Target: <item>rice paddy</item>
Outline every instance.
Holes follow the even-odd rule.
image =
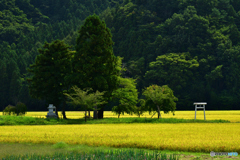
[[[154,123],[104,124],[94,124],[50,125],[32,125],[0,126],[0,143],[22,143],[45,144],[55,144],[59,142],[64,142],[68,144],[75,144],[91,146],[100,146],[122,148],[135,148],[155,150],[164,150],[177,151],[210,153],[211,151],[218,152],[236,152],[240,153],[240,111],[206,111],[206,120],[224,120],[232,122],[230,123]],[[163,119],[173,118],[184,119],[194,119],[195,114],[194,111],[176,111],[174,116],[171,114],[162,114]],[[68,119],[76,119],[83,118],[85,112],[71,112],[67,111],[66,114]],[[26,116],[44,118],[47,114],[47,112],[27,112]],[[104,112],[104,117],[117,119],[117,115],[111,112]],[[197,111],[197,120],[204,120],[203,111]],[[130,117],[136,117],[138,116],[125,114],[126,115],[121,115],[120,119],[127,119]],[[149,119],[152,116],[147,113],[140,117]],[[61,112],[59,112],[60,118],[61,116]]]
[[[226,152],[234,151],[240,153],[240,131],[238,123],[222,123],[206,124],[196,123],[194,124],[186,123],[180,124],[108,124],[77,125],[28,126],[1,126],[0,135],[0,142],[7,143],[49,143],[53,144],[59,142],[64,142],[68,144],[82,144],[92,146],[126,147],[131,148],[139,148],[163,150],[171,150],[197,152],[208,152],[212,151],[219,152]]]

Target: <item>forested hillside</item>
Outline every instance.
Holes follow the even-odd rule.
[[[189,109],[193,109],[193,102],[200,101],[204,101],[208,102],[207,109],[239,109],[238,105],[240,102],[240,32],[240,0],[138,0],[89,0],[85,1],[73,0],[0,0],[0,108],[3,109],[9,104],[15,105],[19,101],[25,103],[29,110],[46,110],[46,102],[30,98],[28,84],[26,80],[30,75],[26,69],[30,64],[34,63],[35,57],[39,54],[37,49],[42,48],[45,41],[50,42],[57,39],[64,40],[67,44],[72,45],[73,50],[80,27],[86,17],[95,13],[99,15],[106,23],[111,30],[113,36],[115,56],[119,56],[124,57],[123,64],[127,69],[124,76],[137,79],[137,88],[140,93],[139,98],[143,88],[149,86],[150,84],[167,85],[174,91],[174,95],[180,100],[177,103],[177,110]]]
[[[94,0],[82,1],[72,0],[68,1],[62,0],[40,0],[42,1],[34,0],[0,0],[0,76],[0,107],[2,111],[8,104],[14,105],[19,101],[25,103],[30,110],[46,110],[46,102],[30,98],[27,80],[25,79],[30,76],[26,69],[29,65],[34,63],[36,56],[39,54],[37,50],[43,47],[45,41],[50,42],[57,39],[64,39],[69,44],[74,46],[77,34],[77,30],[79,30],[83,20],[88,16],[94,13],[99,14],[108,7],[112,7],[115,6],[115,2],[109,2],[109,0]]]

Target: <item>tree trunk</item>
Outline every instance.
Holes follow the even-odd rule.
[[[65,109],[66,105],[66,101],[64,101],[63,104],[62,111],[63,119],[67,119],[66,116]]]
[[[98,117],[99,119],[103,119],[104,107],[102,107],[98,112]]]
[[[155,113],[150,117],[152,118],[157,112],[153,112]]]
[[[86,123],[87,115],[87,107],[85,105],[85,121]]]
[[[90,109],[88,112],[88,116],[90,119]]]
[[[57,118],[59,118],[58,115],[58,110],[56,106],[55,113],[57,116]]]
[[[94,109],[94,119],[98,119],[98,115],[97,106],[95,106]]]
[[[118,119],[120,116],[120,114],[118,114]]]
[[[158,105],[157,104],[158,114],[158,120],[160,115],[161,119],[162,118],[160,113],[160,109]]]

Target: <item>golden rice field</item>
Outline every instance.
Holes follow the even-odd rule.
[[[23,143],[27,142],[34,143],[55,143],[63,141],[69,144],[83,144],[93,146],[127,147],[167,150],[179,151],[202,152],[208,152],[212,151],[219,152],[236,152],[240,153],[240,111],[206,111],[206,119],[208,120],[219,119],[231,121],[233,123],[185,123],[169,124],[165,123],[155,124],[103,124],[81,125],[48,125],[40,126],[42,125],[34,126],[0,126],[0,142],[4,142]],[[176,111],[174,116],[171,114],[162,114],[162,118],[173,118],[194,119],[195,111]],[[84,114],[81,112],[77,112],[66,112],[67,118],[82,118]],[[26,116],[41,117],[45,117],[48,112],[27,112]],[[104,117],[116,117],[118,116],[111,112],[104,112]],[[203,111],[197,111],[197,119],[204,119],[203,115]],[[121,118],[126,117],[138,117],[126,114],[121,116]],[[141,117],[152,117],[148,113]]]
[[[215,120],[217,119],[228,120],[231,122],[240,122],[240,112],[239,110],[237,111],[207,111],[205,112],[207,121],[208,120]],[[163,114],[163,112],[161,112],[162,117],[165,118],[173,118],[194,119],[195,113],[195,111],[176,111],[174,117],[171,113],[167,114]],[[68,111],[66,112],[67,118],[75,119],[84,117],[84,112],[72,111]],[[43,117],[45,118],[47,114],[47,110],[46,112],[27,112],[26,116],[39,117]],[[104,117],[113,117],[117,118],[117,115],[110,111],[105,111],[104,113]],[[197,119],[204,119],[203,111],[202,110],[198,110],[197,113]],[[132,115],[124,114],[125,115],[121,115],[120,118],[129,117],[137,117],[136,115]],[[147,113],[140,117],[150,117],[152,116]],[[157,114],[153,117],[156,118],[157,118]],[[61,112],[58,112],[60,116],[61,116]],[[1,115],[2,115],[1,111],[0,114]],[[92,111],[91,114],[92,115],[93,115]]]
[[[176,124],[111,124],[77,125],[66,125],[32,126],[0,126],[0,142],[4,142],[23,143],[27,142],[34,143],[51,143],[64,142],[70,144],[83,144],[93,146],[129,147],[139,148],[156,149],[162,150],[167,149],[167,150],[201,152],[219,151],[232,152],[232,151],[240,153],[240,123],[180,123]]]

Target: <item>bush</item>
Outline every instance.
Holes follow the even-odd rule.
[[[27,110],[27,108],[25,104],[21,102],[18,102],[16,106],[16,110],[15,113],[17,116],[20,115],[25,115],[25,114]]]
[[[20,102],[18,102],[16,106],[17,107],[10,105],[8,105],[3,111],[3,115],[18,115],[16,116],[21,115],[25,115],[25,114],[27,110],[27,108],[25,104]]]
[[[8,105],[3,111],[3,115],[10,115],[15,114],[16,110],[16,107],[11,105]]]

